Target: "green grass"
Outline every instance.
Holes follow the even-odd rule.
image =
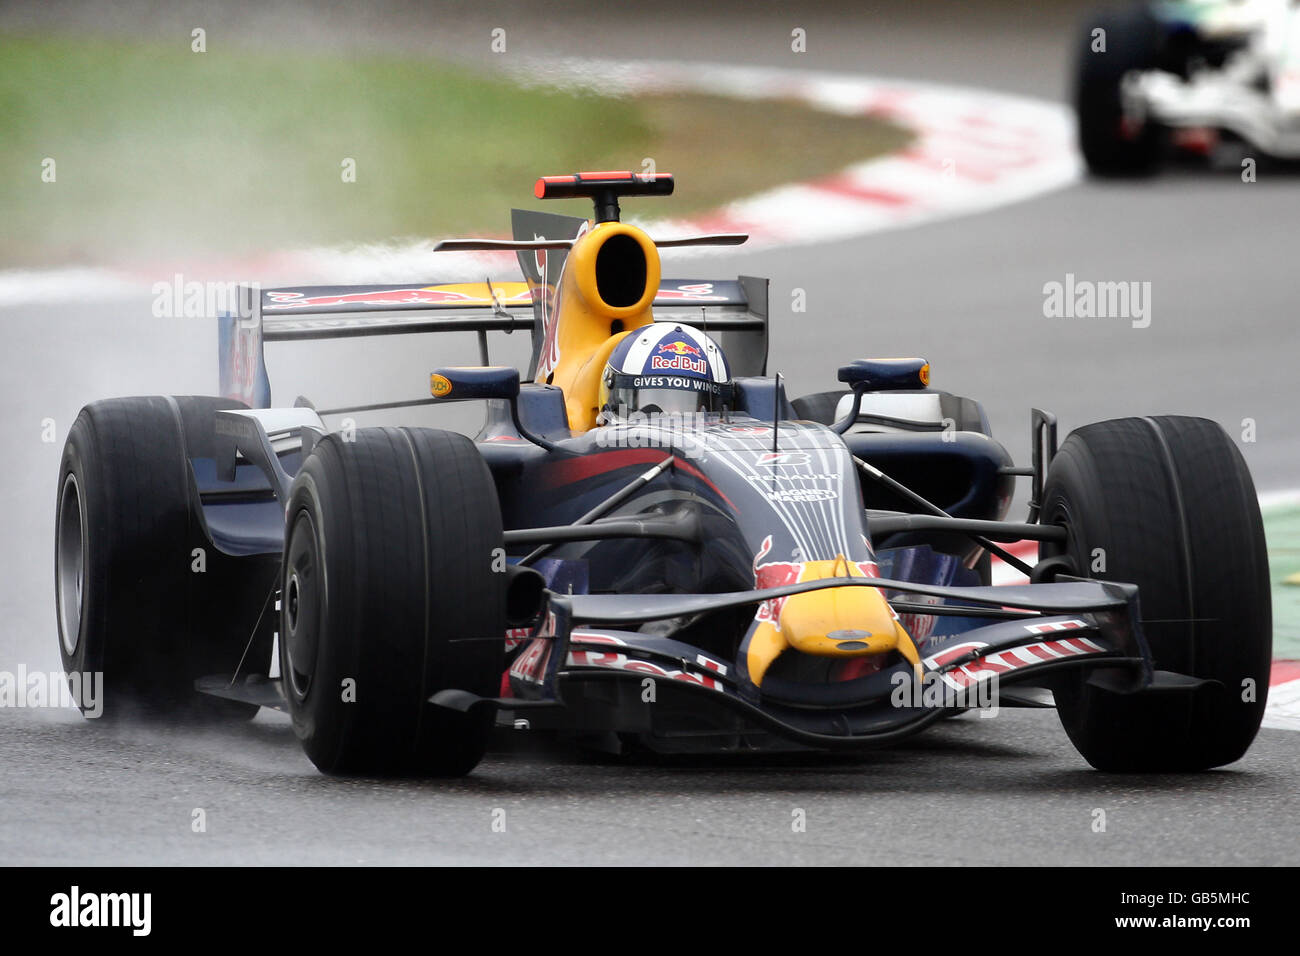
[[[1264,515],[1273,601],[1274,635],[1273,657],[1280,659],[1300,659],[1300,584],[1287,584],[1286,579],[1300,574],[1300,507],[1269,509]]]
[[[826,173],[908,142],[908,132],[877,121],[848,120],[789,103],[748,103],[703,96],[642,97],[631,100],[521,88],[502,79],[427,60],[320,53],[190,52],[186,44],[167,47],[99,40],[0,35],[0,221],[0,266],[169,260],[188,255],[245,255],[266,249],[389,238],[508,231],[508,208],[534,203],[530,188],[537,175],[589,168],[640,168],[644,156],[678,175],[678,197],[654,203],[653,215],[675,216],[705,209],[796,177]],[[41,182],[42,160],[55,159],[57,182]],[[343,159],[356,162],[356,183],[342,182]],[[565,203],[558,209],[582,213],[584,207]]]

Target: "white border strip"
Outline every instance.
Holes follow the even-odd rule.
[[[1271,512],[1285,509],[1300,506],[1300,489],[1294,489],[1260,493],[1258,497],[1262,512]]]
[[[1270,686],[1264,716],[1260,726],[1267,728],[1300,731],[1300,678]]]

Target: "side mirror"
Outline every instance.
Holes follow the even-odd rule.
[[[857,360],[838,369],[838,380],[849,385],[855,397],[850,411],[846,417],[830,426],[838,434],[844,434],[858,418],[863,394],[869,391],[880,391],[927,388],[930,380],[930,366],[926,359],[917,357],[907,358],[871,359]]]
[[[838,369],[838,381],[849,384],[853,390],[876,391],[907,389],[918,389],[928,387],[930,367],[926,359],[917,357],[907,358],[871,359],[857,360]]]
[[[488,366],[484,367],[444,367],[435,369],[430,376],[430,394],[436,399],[451,401],[491,399],[505,399],[513,402],[519,396],[520,382],[518,369],[506,366]]]
[[[514,427],[521,437],[549,451],[557,447],[551,442],[530,432],[522,423],[519,416],[518,399],[520,392],[520,377],[517,369],[506,366],[483,366],[479,367],[439,367],[430,374],[430,392],[435,400],[450,402],[468,400],[498,399],[508,401]]]

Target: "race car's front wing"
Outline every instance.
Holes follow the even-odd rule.
[[[1153,671],[1149,651],[1139,626],[1136,586],[1083,580],[1013,587],[941,587],[881,579],[845,578],[728,594],[578,595],[549,594],[545,613],[509,669],[510,696],[489,701],[453,689],[433,695],[432,703],[462,710],[485,704],[496,705],[504,723],[533,727],[554,727],[587,734],[633,734],[659,750],[766,750],[777,744],[824,749],[868,748],[899,740],[956,711],[998,706],[1001,688],[1013,685],[1048,687],[1066,670],[1088,669],[1088,679],[1121,693],[1196,689],[1202,682]],[[632,629],[647,622],[684,617],[822,588],[866,586],[942,599],[934,614],[1005,614],[1007,619],[922,644],[923,672],[920,682],[905,660],[865,677],[812,687],[776,684],[756,689],[737,674],[734,665],[689,644]]]

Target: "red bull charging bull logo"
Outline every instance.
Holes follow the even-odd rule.
[[[766,562],[762,560],[771,553],[773,542],[772,536],[768,535],[764,539],[754,560],[753,567],[756,589],[776,588],[799,583],[806,568],[805,562]],[[758,622],[770,622],[777,625],[786,598],[777,598],[762,603],[758,607],[755,617]],[[867,577],[879,577],[879,569],[874,561],[855,562],[858,569]]]
[[[655,355],[651,357],[650,371],[669,371],[690,372],[700,375],[708,375],[708,362],[700,348],[683,341],[679,340],[660,344]]]
[[[354,305],[392,306],[397,305],[446,305],[489,306],[494,304],[493,299],[484,291],[432,286],[419,288],[380,289],[352,293],[324,294],[311,296],[299,291],[285,290],[267,292],[263,311],[272,311]],[[505,304],[521,305],[531,303],[531,291],[524,290],[505,299]]]

